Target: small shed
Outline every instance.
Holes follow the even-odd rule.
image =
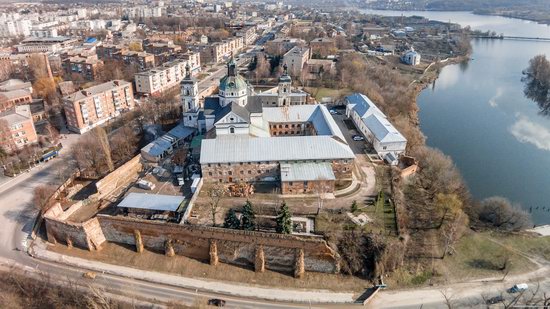
[[[130,216],[143,217],[150,219],[165,220],[178,219],[184,203],[185,197],[183,196],[176,196],[153,194],[131,192],[116,206]]]

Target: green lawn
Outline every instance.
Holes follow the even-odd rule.
[[[445,272],[450,279],[455,280],[478,278],[483,277],[500,277],[505,275],[506,270],[501,270],[506,259],[509,259],[509,274],[522,273],[536,269],[536,265],[520,254],[516,253],[508,246],[503,246],[496,242],[491,240],[491,236],[484,233],[472,233],[468,235],[464,236],[455,247],[456,251],[453,255],[447,257],[441,262],[443,272]],[[510,242],[514,239],[510,237]],[[514,249],[518,249],[514,244]]]

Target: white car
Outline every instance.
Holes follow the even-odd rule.
[[[363,141],[364,139],[365,138],[359,135],[355,135],[351,138],[355,141]]]
[[[334,115],[339,114],[336,110],[332,109],[329,110],[330,114]]]

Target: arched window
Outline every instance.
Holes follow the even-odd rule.
[[[233,134],[235,133],[235,131],[234,127],[230,127],[230,133]]]

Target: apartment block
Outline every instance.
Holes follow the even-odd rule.
[[[30,144],[36,143],[38,139],[34,125],[30,107],[27,105],[19,105],[1,113],[0,114],[0,145],[6,152],[10,153]]]
[[[136,92],[143,94],[154,95],[158,95],[163,92],[175,87],[179,87],[179,84],[186,74],[186,67],[189,61],[181,60],[176,60],[163,64],[163,65],[147,71],[138,73],[135,76]]]
[[[71,57],[63,60],[62,66],[66,75],[70,76],[74,74],[81,76],[84,80],[95,80],[98,76],[99,72],[103,65],[103,61],[98,59],[97,54],[92,56],[84,57],[79,56]]]
[[[254,43],[258,36],[257,37],[256,31],[256,27],[254,26],[250,26],[252,27],[247,27],[239,30],[236,32],[236,36],[239,37],[243,37],[244,43],[245,45],[249,45]]]
[[[145,52],[130,51],[126,46],[120,45],[105,44],[101,46],[97,46],[97,54],[100,60],[113,60],[118,61],[127,65],[136,65],[141,70],[146,70],[155,66],[155,55]]]
[[[310,52],[309,48],[305,47],[295,46],[283,56],[283,64],[287,66],[289,74],[294,77],[298,77],[301,76],[302,70],[307,62],[310,56]]]
[[[235,55],[239,53],[241,49],[245,46],[243,37],[234,37],[220,42],[216,42],[209,45],[203,46],[199,46],[198,49],[200,52],[200,56],[203,63],[218,63],[225,60],[232,55]]]
[[[135,105],[131,83],[120,80],[115,80],[81,90],[64,97],[63,102],[68,127],[71,131],[82,134],[97,126],[102,124],[111,119],[118,117],[124,111],[133,109]]]

